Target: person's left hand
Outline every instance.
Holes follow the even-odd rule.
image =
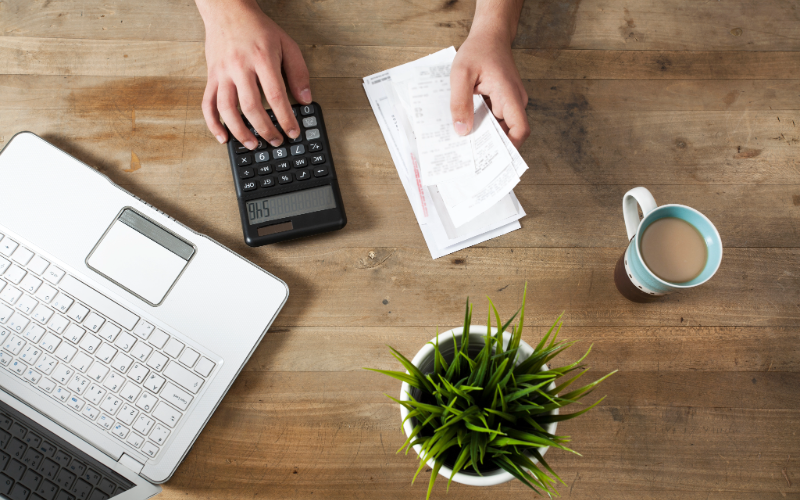
[[[451,111],[456,132],[460,135],[466,135],[471,132],[473,124],[473,94],[481,94],[489,98],[487,103],[514,145],[519,148],[530,134],[530,129],[525,110],[528,98],[512,56],[510,43],[501,36],[495,36],[490,32],[472,30],[463,45],[459,48],[451,69]]]

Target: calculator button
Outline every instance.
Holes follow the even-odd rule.
[[[285,161],[284,162],[280,162],[276,164],[275,165],[275,170],[278,172],[285,171],[290,169],[290,166],[289,162]]]
[[[265,162],[269,160],[269,155],[266,151],[262,151],[255,154],[255,160],[257,163],[261,163]]]
[[[319,155],[315,155],[311,156],[311,161],[312,165],[324,163],[325,161],[325,156],[321,154]]]
[[[307,166],[308,162],[306,158],[299,158],[292,161],[295,168],[302,168]]]
[[[306,105],[301,107],[300,109],[302,116],[306,116],[314,114],[314,108],[313,104],[311,105]]]
[[[273,151],[273,158],[276,159],[286,158],[288,155],[286,148],[280,147],[282,148],[278,148]]]
[[[298,109],[294,107],[292,107],[292,110],[295,117],[297,117],[298,111]]]
[[[252,190],[256,189],[256,182],[254,181],[249,181],[244,183],[243,182],[242,189],[244,191],[252,191]]]
[[[305,128],[312,128],[317,126],[317,120],[315,116],[311,116],[309,117],[303,118],[302,123]]]
[[[302,145],[298,145],[294,146],[290,146],[290,151],[292,156],[297,156],[305,153],[305,147]]]
[[[253,156],[249,154],[245,154],[247,155],[241,155],[237,157],[237,166],[243,166],[250,165],[253,161]]]
[[[272,166],[270,165],[263,165],[257,169],[257,172],[259,176],[267,175],[272,173]]]
[[[309,179],[310,177],[310,173],[308,170],[304,170],[296,173],[295,174],[296,179],[300,181]]]
[[[242,144],[238,142],[234,141],[233,146],[234,152],[238,153],[236,154],[241,154],[250,152],[250,150]]]
[[[314,169],[314,176],[317,177],[323,177],[327,175],[329,170],[325,167],[319,167]]]
[[[293,144],[302,142],[303,141],[302,134],[299,134],[297,138],[293,139],[290,139],[289,142]]]
[[[306,138],[307,140],[311,140],[320,138],[320,134],[319,129],[314,128],[316,129],[312,129],[306,130]]]
[[[309,153],[310,152],[317,152],[322,150],[323,148],[321,143],[319,142],[313,142],[308,144]]]
[[[262,188],[266,188],[274,186],[275,182],[273,178],[271,177],[267,177],[269,178],[262,179],[260,185]]]
[[[240,169],[239,172],[239,177],[243,179],[245,179],[250,178],[254,176],[254,172],[251,168],[248,168],[244,169]]]
[[[257,150],[263,150],[267,148],[268,144],[265,140],[259,137],[257,137],[258,141]]]
[[[292,178],[291,174],[283,174],[279,176],[278,177],[278,182],[281,184],[285,184],[290,183],[292,182]]]

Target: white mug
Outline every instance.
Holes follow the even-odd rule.
[[[625,251],[616,264],[614,277],[617,288],[627,299],[638,302],[647,302],[655,300],[664,295],[703,284],[715,274],[720,265],[722,256],[722,243],[718,231],[708,218],[698,211],[688,206],[673,204],[658,206],[649,190],[643,187],[637,187],[627,192],[623,198],[623,214],[629,242]],[[694,226],[700,233],[706,245],[708,258],[704,268],[698,276],[691,280],[680,283],[668,282],[658,277],[647,267],[641,254],[641,236],[646,228],[655,221],[667,217],[679,218]],[[641,208],[643,216],[640,221],[637,205]]]

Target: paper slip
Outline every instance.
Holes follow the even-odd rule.
[[[474,119],[473,131],[469,136],[474,159],[475,171],[473,175],[465,175],[454,181],[442,183],[438,187],[453,223],[458,227],[474,219],[494,205],[516,186],[520,179],[513,164],[512,158],[502,140],[500,135],[494,126],[490,111],[481,96],[475,96],[476,109]]]
[[[434,259],[501,235],[520,228],[518,220],[526,214],[511,190],[506,190],[498,200],[467,222],[459,224],[463,217],[454,212],[449,209],[440,191],[445,182],[438,185],[425,185],[422,180],[422,172],[418,137],[414,129],[414,109],[411,105],[410,88],[417,88],[407,83],[425,70],[432,74],[428,68],[451,64],[456,51],[451,47],[407,64],[364,78],[364,87],[389,150],[404,189],[409,199],[429,250]],[[472,154],[482,166],[481,171],[488,171],[495,157],[503,155],[486,152],[486,143],[478,143],[477,147],[484,152],[483,156]],[[501,142],[512,164],[514,177],[525,168],[518,169],[514,149],[510,150],[501,137]],[[487,123],[503,134],[493,117]],[[468,145],[468,152],[473,153],[473,141],[470,133]],[[476,175],[474,159],[469,175]],[[449,95],[445,102],[449,113]],[[404,83],[396,85],[395,78]],[[449,117],[446,124],[452,129]],[[480,198],[479,193],[470,198]]]

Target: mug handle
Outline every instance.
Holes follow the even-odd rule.
[[[623,198],[623,214],[629,241],[634,237],[637,231],[640,221],[636,203],[642,208],[643,217],[645,217],[652,211],[657,208],[656,202],[649,190],[643,187],[637,187],[628,191]]]

